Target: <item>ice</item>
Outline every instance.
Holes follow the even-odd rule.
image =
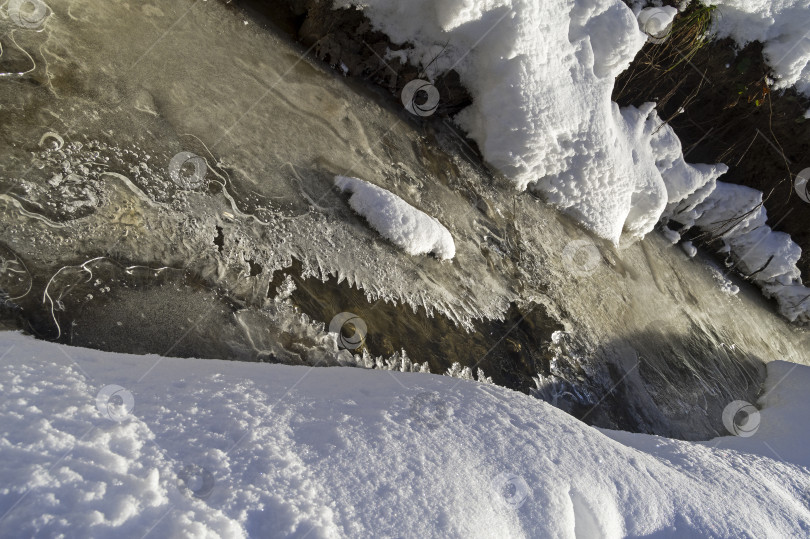
[[[277,365],[113,354],[51,344],[13,333],[0,333],[0,347],[5,355],[0,371],[0,441],[5,456],[0,471],[0,526],[24,536],[161,537],[282,537],[409,536],[521,537],[632,536],[800,537],[810,528],[808,453],[810,434],[805,418],[810,367],[772,362],[753,437],[727,436],[699,444],[640,434],[594,429],[542,401],[504,388],[462,379],[415,373],[380,372],[349,368],[312,369]],[[131,412],[116,417],[96,396],[111,383],[120,386],[135,401]]]
[[[436,219],[412,206],[396,195],[387,190],[360,179],[342,176],[335,176],[335,185],[343,191],[351,193],[349,203],[356,212],[365,218],[376,231],[411,255],[419,255],[432,253],[442,260],[452,259],[455,255],[455,245],[449,230]]]
[[[662,232],[664,236],[669,242],[673,244],[677,244],[681,240],[681,236],[678,232],[671,229],[666,226],[662,226]]]
[[[724,273],[720,268],[713,264],[709,264],[707,267],[720,288],[725,293],[731,296],[736,296],[740,291],[739,287],[728,277],[728,272]]]

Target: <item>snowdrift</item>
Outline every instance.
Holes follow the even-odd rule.
[[[314,369],[266,364],[121,355],[55,345],[10,333],[1,333],[0,420],[0,529],[20,536],[125,537],[369,537],[373,536],[442,537],[801,537],[810,531],[808,425],[802,414],[806,410],[810,368],[778,362],[771,365],[758,428],[751,437],[731,436],[695,444],[652,436],[593,429],[540,400],[499,387],[441,376],[339,368]]]

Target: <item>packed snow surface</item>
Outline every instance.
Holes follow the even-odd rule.
[[[448,260],[455,256],[455,244],[449,231],[435,218],[415,208],[396,195],[387,190],[360,179],[342,176],[335,176],[335,185],[343,191],[351,193],[349,203],[353,210],[366,219],[370,225],[384,237],[411,255],[434,253],[439,259]]]
[[[810,96],[810,0],[700,0],[705,4],[719,6],[714,18],[716,31],[720,37],[731,37],[742,46],[754,41],[761,41],[764,45],[763,54],[776,75],[776,88],[785,88],[793,86],[800,92]]]
[[[606,239],[618,243],[623,235],[628,239],[643,237],[662,219],[679,219],[674,210],[693,209],[710,196],[713,203],[701,204],[702,225],[719,222],[719,215],[748,219],[747,193],[726,195],[737,187],[728,186],[712,197],[719,176],[728,171],[725,165],[686,164],[676,133],[659,119],[652,104],[622,108],[610,100],[615,81],[648,39],[632,10],[620,0],[502,0],[498,1],[416,0],[407,3],[393,0],[335,0],[335,7],[360,6],[373,24],[405,49],[397,53],[423,68],[428,79],[439,80],[445,70],[455,69],[473,96],[473,103],[456,116],[457,123],[477,142],[487,161],[511,178],[518,189],[532,189]],[[810,291],[800,283],[796,266],[798,246],[762,225],[755,234],[727,242],[737,260],[775,256],[767,272],[771,277],[756,276],[755,282],[779,302],[780,311],[792,320],[810,320]],[[764,28],[781,24],[791,36],[789,44],[777,39],[771,47],[786,48],[785,58],[809,57],[807,0],[750,3],[759,8],[744,11],[741,2],[723,2],[734,8],[730,21],[739,13],[759,13],[752,20]],[[669,7],[659,25],[667,25],[676,11]],[[767,215],[761,207],[755,211],[757,220]]]
[[[60,346],[5,332],[1,338],[0,399],[0,530],[17,536],[148,537],[558,537],[802,537],[810,533],[807,402],[810,368],[778,362],[771,364],[759,430],[751,437],[725,437],[700,444],[592,428],[540,400],[496,386],[426,374],[396,373],[349,368],[311,368],[264,364],[122,355]]]

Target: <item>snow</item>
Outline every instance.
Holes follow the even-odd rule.
[[[415,208],[396,195],[387,190],[360,179],[342,176],[335,176],[335,184],[341,191],[352,193],[349,202],[352,209],[367,220],[372,227],[384,237],[411,255],[434,253],[440,260],[449,260],[455,256],[455,244],[449,231],[435,218]]]
[[[767,224],[767,213],[762,203],[762,192],[746,187],[717,181],[715,188],[706,195],[699,191],[671,212],[670,218],[688,228],[695,226],[722,240],[734,260],[734,267],[760,287],[767,297],[772,297],[777,301],[780,312],[790,320],[810,321],[810,288],[803,285],[797,263],[801,255],[801,248],[793,242],[788,234],[774,231]]]
[[[763,54],[776,75],[775,88],[786,88],[795,86],[796,90],[810,97],[810,15],[810,0],[700,0],[705,4],[719,6],[714,18],[715,30],[719,37],[733,37],[738,44],[743,46],[753,41],[761,41],[764,45]]]
[[[13,333],[1,333],[0,440],[4,455],[0,473],[0,526],[21,536],[135,537],[343,537],[347,536],[586,537],[656,536],[661,537],[800,537],[810,532],[807,396],[810,368],[781,362],[771,363],[758,429],[752,437],[725,437],[698,443],[591,428],[540,400],[495,386],[428,374],[373,371],[354,368],[319,368],[113,354],[46,343]],[[97,395],[113,383],[132,396],[132,410],[112,402],[97,404]]]
[[[685,254],[689,257],[694,258],[697,254],[697,249],[691,241],[683,241],[680,245]]]
[[[431,65],[427,75],[434,78],[451,67],[458,71],[463,84],[473,94],[473,103],[454,119],[477,142],[487,161],[509,177],[519,191],[530,187],[604,237],[617,242],[626,223],[635,192],[655,189],[660,193],[662,185],[651,186],[649,176],[636,177],[632,141],[628,139],[629,127],[618,107],[610,99],[615,77],[626,68],[646,40],[632,12],[619,0],[592,0],[536,2],[532,0],[505,0],[496,2],[444,0],[417,0],[405,3],[391,0],[338,1],[333,4],[342,8],[353,4],[361,6],[373,25],[385,33],[397,44],[412,43],[408,56],[413,64]],[[627,226],[634,231],[649,231],[656,220],[654,216],[632,216]],[[647,205],[650,212],[660,209],[659,199]]]
[[[662,232],[664,236],[668,241],[674,245],[681,241],[681,237],[678,232],[673,230],[666,226],[662,226]]]
[[[674,19],[678,12],[677,8],[669,6],[657,7],[645,8],[640,11],[637,16],[641,29],[648,35],[647,40],[656,43],[662,43],[667,40],[668,35],[671,30]]]
[[[668,215],[685,200],[697,201],[710,192],[716,184],[716,179],[729,169],[723,164],[710,165],[700,164],[693,165],[685,162],[680,141],[672,128],[658,117],[653,103],[648,103],[638,108],[630,106],[621,110],[628,126],[630,126],[629,135],[633,149],[633,159],[637,163],[634,172],[643,188],[638,189],[634,194],[628,220],[625,226],[626,231],[633,231],[641,237],[651,230],[663,215]]]

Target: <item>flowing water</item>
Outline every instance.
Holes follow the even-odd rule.
[[[808,363],[809,334],[779,318],[758,291],[741,282],[737,297],[721,292],[713,260],[687,257],[656,235],[619,249],[593,238],[537,198],[514,191],[475,157],[455,129],[439,120],[413,117],[391,96],[355,81],[315,59],[266,21],[213,1],[171,0],[135,1],[53,0],[40,26],[18,24],[3,5],[0,21],[0,281],[4,317],[43,338],[102,349],[184,356],[324,365],[346,364],[349,355],[325,329],[339,312],[355,312],[367,325],[365,344],[354,352],[401,359],[401,352],[439,374],[456,362],[485,372],[494,382],[533,393],[595,424],[690,438],[712,437],[722,429],[721,411],[729,401],[757,399],[766,361],[779,359]],[[458,252],[452,262],[406,255],[369,228],[331,185],[335,174],[356,176],[385,187],[439,220],[452,232]]]

